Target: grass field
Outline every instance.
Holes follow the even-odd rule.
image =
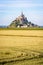
[[[43,65],[43,30],[0,30],[0,65]]]

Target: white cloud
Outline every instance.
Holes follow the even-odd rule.
[[[43,4],[35,4],[23,3],[19,3],[15,4],[0,4],[0,7],[32,7],[43,6]]]

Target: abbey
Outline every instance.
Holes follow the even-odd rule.
[[[27,20],[27,16],[26,18],[25,15],[24,16],[23,11],[20,16],[18,16],[14,21],[10,22],[12,23],[8,26],[13,28],[16,27],[20,28],[19,27],[23,28],[30,27],[35,27],[36,26],[37,28],[37,25],[36,25],[32,23]]]

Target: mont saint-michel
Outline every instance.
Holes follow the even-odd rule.
[[[20,28],[19,27],[23,28],[32,27],[37,27],[39,26],[35,24],[30,21],[27,20],[27,16],[26,18],[25,15],[23,13],[23,11],[20,16],[18,16],[15,20],[14,19],[8,27],[12,28],[16,27]]]

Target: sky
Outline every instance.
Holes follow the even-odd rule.
[[[22,11],[27,18],[29,22],[30,21],[35,24],[42,26],[43,26],[43,0],[0,0],[0,25],[8,25],[20,15],[21,15],[21,13]]]

